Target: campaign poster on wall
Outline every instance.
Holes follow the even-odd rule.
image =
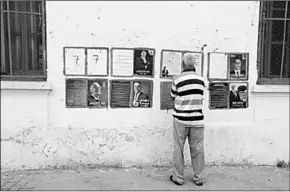
[[[87,106],[90,108],[107,108],[108,106],[108,80],[104,79],[88,79],[87,96]]]
[[[110,81],[111,85],[111,97],[110,104],[111,108],[129,108],[130,106],[130,100],[131,84],[130,80],[112,80]]]
[[[248,54],[243,53],[230,53],[229,56],[229,74],[228,74],[230,79],[247,79],[248,74],[247,76],[248,62]]]
[[[229,90],[229,84],[227,83],[220,82],[218,83],[209,83],[209,105],[210,109],[226,109],[228,108],[229,98],[228,100]]]
[[[154,60],[155,50],[151,49],[135,49],[134,52],[134,71],[134,75],[139,76],[147,76],[152,77],[154,72]]]
[[[131,87],[132,89],[131,94],[132,92],[131,99],[131,107],[136,108],[148,108],[152,107],[152,98],[153,86],[153,82],[149,80],[133,80],[131,83]]]
[[[85,63],[86,58],[85,53],[85,48],[69,47],[65,47],[64,50],[64,74],[67,75],[85,75]]]
[[[229,96],[229,108],[247,108],[248,106],[248,83],[230,83],[229,85],[230,89]]]
[[[108,64],[109,50],[106,48],[87,48],[87,75],[94,76],[107,76],[108,74]]]
[[[166,81],[165,82],[161,82],[161,93],[160,97],[161,101],[160,100],[161,106],[161,110],[167,110],[174,109],[174,101],[171,96],[170,94],[172,85],[172,82]]]
[[[66,79],[66,107],[69,108],[86,108],[87,104],[86,105],[87,91],[87,80],[85,79]]]

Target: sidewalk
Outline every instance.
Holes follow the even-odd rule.
[[[272,167],[263,167],[259,166],[251,167],[236,167],[215,166],[211,167],[206,167],[205,170],[206,179],[203,187],[196,187],[191,181],[192,173],[192,168],[185,168],[185,184],[181,186],[177,186],[170,182],[169,177],[171,173],[171,168],[136,168],[120,169],[106,168],[90,170],[72,171],[57,170],[53,171],[38,171],[16,172],[11,172],[1,173],[1,191],[9,190],[13,191],[20,190],[289,190],[289,170]]]

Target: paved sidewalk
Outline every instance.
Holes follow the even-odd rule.
[[[185,173],[185,184],[181,186],[176,186],[168,180],[172,170],[168,168],[136,168],[120,169],[106,168],[89,170],[73,171],[58,170],[50,171],[38,171],[16,172],[1,173],[1,191],[9,190],[13,191],[20,190],[289,190],[289,170],[272,167],[263,167],[259,166],[251,167],[236,167],[214,166],[205,168],[206,179],[204,186],[200,187],[195,186],[191,181],[192,173],[192,168],[186,168]]]

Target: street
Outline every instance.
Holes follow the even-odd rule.
[[[1,173],[1,191],[32,190],[289,190],[289,170],[267,166],[254,166],[250,167],[234,166],[211,166],[205,168],[205,175],[206,177],[204,185],[201,187],[194,185],[191,179],[193,173],[190,167],[185,168],[185,183],[181,186],[174,185],[169,179],[171,172],[171,168],[109,168],[93,169],[71,170],[59,170],[39,171],[9,172]]]

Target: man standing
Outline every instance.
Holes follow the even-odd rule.
[[[202,171],[203,171],[205,162],[204,153],[204,124],[203,120],[204,118],[202,110],[203,106],[203,98],[205,87],[204,78],[195,72],[195,57],[190,53],[185,53],[183,56],[183,72],[174,78],[172,83],[171,96],[174,100],[173,125],[174,150],[173,155],[173,175],[170,176],[170,180],[177,185],[182,185],[184,181],[184,145],[187,137],[189,144],[192,164],[194,173],[193,180],[196,185],[201,186],[203,185]]]

